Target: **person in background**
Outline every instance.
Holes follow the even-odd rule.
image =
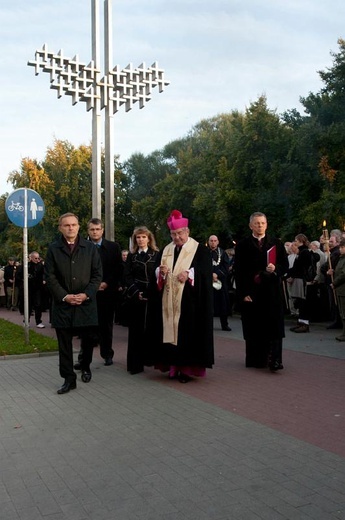
[[[156,273],[157,281],[156,289],[157,303],[154,325],[152,335],[155,347],[155,368],[164,372],[169,371],[169,379],[177,379],[182,383],[186,383],[192,380],[193,376],[205,377],[207,368],[212,368],[214,361],[213,330],[213,309],[212,264],[210,253],[206,247],[190,237],[189,224],[188,220],[179,210],[173,210],[168,218],[167,223],[172,240],[158,256]]]
[[[0,307],[6,307],[6,294],[4,284],[4,269],[2,266],[0,269]]]
[[[268,366],[272,372],[283,369],[282,358],[282,340],[285,335],[284,328],[284,300],[282,286],[282,278],[288,270],[288,264],[287,255],[283,244],[278,238],[273,238],[266,234],[267,226],[267,219],[264,213],[254,212],[249,219],[250,236],[239,241],[236,246],[235,267],[236,290],[241,310],[243,334],[246,344],[246,350],[245,363],[246,367],[264,368]]]
[[[229,257],[225,251],[219,247],[219,241],[217,235],[211,235],[208,240],[208,245],[212,261],[213,273],[213,286],[214,316],[218,316],[220,319],[221,327],[223,331],[232,331],[228,324],[229,306],[229,296],[227,283],[230,265]]]
[[[309,331],[311,314],[313,302],[313,293],[312,289],[314,284],[317,273],[317,269],[316,266],[312,279],[307,275],[312,264],[312,255],[315,255],[316,265],[320,258],[318,254],[309,249],[310,243],[307,237],[303,234],[298,234],[295,238],[295,243],[298,248],[298,254],[291,269],[289,269],[289,280],[291,280],[291,296],[294,300],[294,305],[299,311],[297,325],[290,328],[291,331],[297,333],[308,333]]]
[[[94,345],[100,344],[100,354],[104,361],[104,366],[109,366],[113,364],[113,358],[114,354],[113,345],[113,329],[115,306],[119,284],[122,277],[122,268],[121,250],[119,244],[104,238],[104,226],[102,221],[98,218],[91,218],[87,225],[87,230],[89,239],[96,247],[101,259],[103,276],[97,294],[98,329],[94,339]],[[83,353],[81,344],[81,349],[78,356],[78,361],[74,366],[74,370],[81,370]]]
[[[294,300],[291,296],[291,287],[293,279],[288,277],[288,272],[285,279],[286,280],[286,284],[288,299],[289,308],[291,316],[298,317],[299,311],[294,304]],[[293,241],[287,249],[288,258],[289,270],[293,267],[295,261],[298,255],[298,248],[297,244]]]
[[[315,240],[310,243],[310,249],[319,255],[320,259],[317,263],[317,273],[315,279],[315,283],[311,286],[312,298],[312,320],[316,322],[325,321],[329,318],[329,304],[328,299],[327,288],[325,282],[325,275],[321,271],[321,267],[327,260],[327,256],[325,252],[321,250],[321,243],[317,240]]]
[[[328,241],[329,251],[325,251],[327,255],[327,260],[320,268],[320,272],[325,275],[325,281],[327,288],[331,323],[327,327],[327,329],[342,329],[342,320],[340,316],[337,300],[332,283],[332,277],[340,257],[340,250],[339,246],[340,240],[339,230],[332,230]],[[325,243],[324,245],[324,251],[325,249]]]
[[[18,277],[16,277],[17,268],[16,261],[15,257],[9,257],[8,262],[4,269],[4,286],[6,297],[6,305],[7,309],[12,309],[14,312],[17,308],[18,304],[19,286],[19,282]]]
[[[126,301],[126,296],[127,290],[124,279],[124,273],[125,265],[129,252],[127,249],[121,250],[122,264],[122,275],[121,279],[119,283],[116,301],[115,307],[115,311],[114,322],[118,325],[127,326],[128,322],[127,316]]]
[[[42,321],[42,302],[43,290],[45,282],[44,275],[44,267],[41,261],[40,255],[37,251],[33,251],[29,254],[28,269],[28,303],[29,319],[34,311],[36,326],[38,328],[46,328]],[[20,265],[17,269],[16,273],[16,277],[19,283],[19,300],[18,302],[20,313],[24,315],[24,266]]]
[[[83,352],[81,380],[85,383],[90,383],[92,375],[90,368],[92,360],[94,341],[94,329],[98,326],[97,311],[97,292],[102,281],[102,269],[101,258],[94,244],[78,235],[80,227],[78,217],[70,212],[60,216],[59,223],[60,238],[49,245],[45,265],[45,271],[47,286],[52,296],[51,322],[57,333],[59,352],[59,366],[60,374],[64,381],[63,385],[58,389],[57,394],[64,394],[76,388],[76,375],[73,368],[73,335],[81,338]]]
[[[229,316],[233,315],[234,310],[236,310],[235,306],[236,296],[235,272],[234,270],[235,258],[235,247],[232,247],[225,250],[229,258],[229,267],[227,280],[229,299]]]
[[[332,286],[335,289],[338,302],[339,312],[343,325],[343,329],[341,334],[336,337],[336,341],[345,342],[345,240],[343,237],[339,243],[340,256],[338,261],[334,272],[334,276]]]
[[[155,267],[158,249],[153,233],[145,226],[137,226],[133,232],[131,242],[131,251],[128,253],[124,268],[124,284],[127,289],[126,296],[128,303],[127,313],[128,325],[127,371],[132,375],[140,373],[144,371],[144,350],[150,339],[147,335],[149,284],[153,276]]]

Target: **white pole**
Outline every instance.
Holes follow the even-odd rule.
[[[114,153],[114,140],[113,117],[113,102],[108,96],[105,108],[105,235],[107,239],[114,240]],[[106,72],[113,69],[112,60],[112,0],[105,0],[104,5],[104,57],[105,61],[104,68]],[[107,76],[110,78],[110,74]]]
[[[29,301],[28,278],[28,240],[27,217],[27,190],[28,189],[24,188],[24,216],[23,239],[23,271],[24,293],[24,320],[25,340],[25,344],[29,345],[29,318],[30,320],[29,311]]]
[[[100,79],[100,72],[95,72],[94,86],[95,92],[94,105],[92,109],[92,218],[101,218],[101,128],[100,87],[99,83]],[[100,63],[100,42],[99,13],[99,4],[98,0],[92,0],[92,59],[94,63],[94,67],[99,71],[101,70]]]

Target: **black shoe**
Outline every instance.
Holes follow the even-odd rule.
[[[81,370],[81,364],[82,363],[78,362],[74,364],[73,367],[75,370]]]
[[[91,371],[82,370],[81,380],[85,383],[89,383],[91,380],[92,376]]]
[[[334,322],[325,328],[328,330],[335,329],[342,329],[343,325],[342,323]]]
[[[81,380],[85,383],[89,383],[90,382],[92,377],[92,373],[91,373],[90,369],[88,370],[82,370],[81,376]]]
[[[104,365],[107,366],[113,365],[113,360],[110,356],[109,358],[105,358]]]
[[[228,325],[221,328],[223,329],[221,330],[226,331],[231,331],[232,330]]]
[[[57,390],[57,394],[63,394],[67,393],[71,390],[76,389],[76,381],[70,382],[66,380],[65,380],[64,384]]]
[[[277,372],[279,370],[283,370],[283,364],[276,361],[276,362],[269,365],[269,368],[271,372]]]
[[[144,372],[144,371],[143,367],[142,369],[131,370],[130,373],[132,375],[134,375]]]
[[[192,381],[192,377],[189,376],[185,374],[181,373],[180,373],[178,377],[179,382],[182,383],[187,383],[191,381]]]

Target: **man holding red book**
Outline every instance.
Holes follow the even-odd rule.
[[[264,368],[268,366],[272,372],[282,369],[282,340],[285,335],[284,330],[284,301],[282,281],[282,277],[288,270],[288,261],[286,252],[283,243],[278,239],[266,235],[267,225],[266,215],[258,211],[250,215],[249,226],[252,235],[243,239],[236,245],[235,266],[236,290],[241,311],[243,334],[246,344],[246,367]]]

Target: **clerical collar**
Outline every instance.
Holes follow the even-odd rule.
[[[264,235],[260,237],[258,237],[253,234],[251,235],[257,240],[263,240],[261,239],[265,238],[266,235]]]

